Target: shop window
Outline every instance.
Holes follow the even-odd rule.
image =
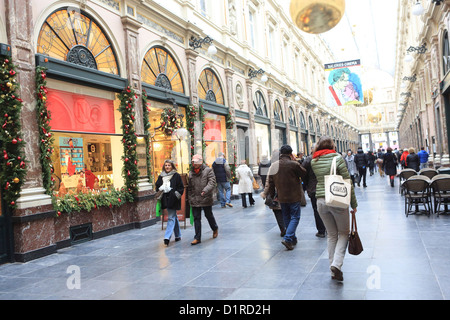
[[[289,109],[289,124],[292,126],[297,126],[297,123],[295,118],[295,114],[294,110],[292,106],[290,106]]]
[[[152,47],[145,55],[141,70],[141,77],[143,81],[149,84],[184,94],[184,90],[183,83],[180,71],[172,56],[165,50],[159,47]]]
[[[37,48],[38,52],[47,56],[104,72],[119,75],[115,54],[108,38],[97,23],[89,17],[77,9],[71,8],[64,8],[54,12],[47,18],[42,27],[39,34]]]
[[[152,148],[153,177],[153,181],[156,181],[161,172],[165,160],[170,159],[175,162],[178,173],[183,174],[187,174],[189,171],[190,157],[190,139],[179,136],[176,131],[171,135],[166,135],[162,129],[161,131],[161,114],[165,108],[173,108],[172,104],[168,105],[157,101],[152,101],[152,106],[149,115],[149,119],[151,126],[150,132]],[[178,107],[176,110],[178,119],[185,119],[186,112],[184,107]]]
[[[316,132],[314,130],[314,126],[313,121],[311,117],[309,117],[309,129],[311,133],[312,133]]]
[[[226,141],[226,125],[225,116],[218,115],[210,113],[206,113],[205,118],[205,125],[204,140],[206,144],[205,155],[205,161],[207,165],[211,166],[216,158],[220,152],[227,154]]]
[[[53,89],[49,87],[47,97],[47,106],[52,115],[50,123],[54,140],[53,146],[55,151],[52,155],[52,163],[55,170],[53,176],[56,182],[54,190],[56,194],[87,192],[94,190],[103,191],[120,188],[124,185],[122,174],[123,164],[121,158],[123,154],[122,136],[120,126],[120,114],[118,110],[119,102],[112,93],[105,92],[101,98],[97,96],[82,95],[72,92]],[[79,91],[77,87],[71,91]],[[97,95],[102,96],[99,90]]]
[[[262,156],[266,155],[269,159],[271,157],[270,146],[270,139],[269,126],[263,124],[255,123],[255,127],[256,149],[256,157],[257,155],[256,163],[260,163]]]
[[[219,81],[215,73],[210,69],[208,68],[203,70],[199,78],[198,83],[198,90],[199,98],[204,100],[213,102],[219,104],[224,105],[224,101],[223,92]]]
[[[306,130],[306,123],[304,115],[301,111],[300,114],[300,127],[301,129]]]
[[[450,69],[450,44],[447,30],[444,35],[443,44],[443,74],[445,75]]]

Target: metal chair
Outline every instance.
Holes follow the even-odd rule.
[[[429,184],[427,180],[413,177],[403,182],[402,187],[404,191],[405,197],[405,215],[408,217],[409,214],[414,214],[419,213],[423,211],[428,215],[431,213],[431,209],[429,193]],[[418,210],[420,205],[424,206],[424,210]],[[411,210],[412,206],[414,206],[416,210]]]
[[[412,176],[417,175],[417,173],[415,170],[411,169],[404,169],[398,174],[399,180],[399,193],[402,194],[403,194],[402,183]]]
[[[446,177],[439,177],[432,180],[431,187],[433,193],[434,201],[434,213],[438,215],[438,217],[440,213],[448,213],[448,206],[450,203],[450,176],[447,175]],[[440,210],[441,205],[444,205],[444,211]]]
[[[437,175],[438,175],[438,171],[432,168],[424,168],[419,171],[419,175],[422,175],[426,176],[431,179],[432,178]]]

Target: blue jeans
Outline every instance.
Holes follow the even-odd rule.
[[[175,237],[177,238],[181,238],[181,231],[177,215],[175,209],[167,209],[168,213],[168,218],[167,225],[164,238],[170,240],[172,233],[175,233]]]
[[[281,207],[284,223],[286,227],[286,233],[283,239],[287,242],[292,242],[296,243],[297,239],[295,233],[300,220],[301,210],[301,206],[300,202],[296,202],[292,203],[280,203]]]
[[[225,203],[230,203],[231,191],[231,189],[230,182],[217,182],[217,183],[219,198],[222,207],[223,207],[227,204]],[[224,189],[226,192],[225,198],[224,195]]]

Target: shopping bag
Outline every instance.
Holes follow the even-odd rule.
[[[193,225],[194,223],[194,219],[192,209],[192,207],[190,207],[190,224]]]
[[[252,184],[253,185],[253,189],[255,190],[259,190],[260,186],[259,185],[256,181],[254,177],[253,179]]]
[[[348,252],[353,255],[359,255],[363,250],[363,246],[358,233],[357,229],[355,213],[352,213],[352,222],[351,231],[349,235]]]
[[[156,217],[160,217],[161,213],[161,200],[157,200],[156,207]]]
[[[334,157],[330,170],[330,174],[325,176],[325,201],[327,206],[342,208],[348,208],[350,204],[351,196],[351,184],[350,179],[345,179],[340,175],[336,174],[336,157]]]

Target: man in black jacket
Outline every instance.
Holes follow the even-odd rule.
[[[360,186],[361,179],[363,179],[363,187],[367,187],[366,182],[366,175],[368,164],[368,155],[364,153],[361,147],[359,147],[357,153],[354,157],[356,166],[359,174],[357,185]]]

